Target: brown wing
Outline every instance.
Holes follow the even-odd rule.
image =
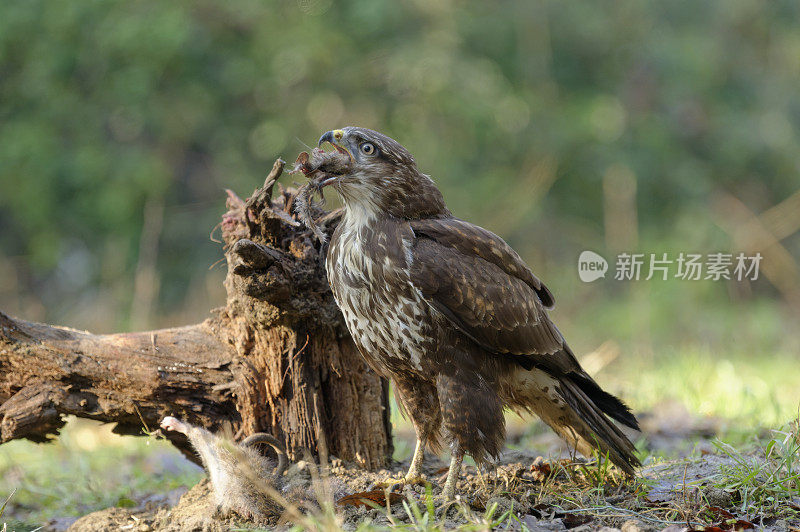
[[[412,252],[411,280],[429,304],[441,312],[457,329],[490,352],[516,357],[518,363],[528,369],[537,366],[576,389],[601,411],[616,420],[638,430],[637,421],[628,408],[617,398],[603,391],[591,377],[584,372],[558,330],[546,314],[545,308],[552,305],[553,299],[548,289],[530,271],[521,259],[502,239],[490,232],[466,222],[451,218],[409,222],[416,235]],[[636,462],[635,457],[617,461],[627,472]],[[603,437],[607,436],[602,426],[589,424]]]
[[[572,369],[574,357],[566,352],[563,338],[544,310],[554,303],[549,291],[527,267],[519,256],[497,235],[464,221],[449,218],[410,222],[416,235],[411,272],[412,283],[418,287],[429,304],[444,314],[455,327],[486,349],[496,353],[533,356],[563,353],[569,359],[556,364],[564,369]]]
[[[554,298],[550,291],[532,272],[517,253],[501,238],[492,232],[470,223],[451,217],[446,218],[415,220],[410,222],[411,227],[417,236],[431,239],[442,245],[453,249],[465,254],[477,256],[496,266],[509,275],[522,281],[535,291],[544,308],[552,309],[554,305]]]

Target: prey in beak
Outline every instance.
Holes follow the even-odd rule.
[[[301,172],[306,176],[319,188],[335,183],[338,178],[350,172],[353,159],[351,155],[346,149],[341,147],[333,142],[330,143],[336,148],[336,151],[326,152],[320,148],[313,149],[310,154],[307,152],[302,152],[298,157],[295,164],[294,172]],[[321,138],[320,145],[324,142]]]
[[[321,136],[318,142],[318,150],[326,142],[332,145],[340,155],[346,155],[349,163],[355,162],[353,155],[347,148],[340,143],[344,136],[344,131],[340,129],[335,130],[332,130],[325,133]],[[323,187],[334,182],[338,176],[333,176],[326,180],[322,185]],[[340,176],[342,172],[338,172]]]
[[[310,180],[299,189],[294,202],[293,209],[303,223],[312,230],[321,242],[327,242],[327,236],[315,221],[315,216],[325,212],[320,210],[313,204],[313,196],[318,195],[324,200],[322,189],[327,186],[336,183],[340,177],[349,173],[352,169],[353,157],[348,151],[337,143],[343,136],[343,132],[340,130],[330,131],[323,135],[319,142],[320,147],[324,142],[328,142],[335,147],[337,151],[326,152],[319,147],[312,149],[310,155],[307,151],[300,153],[295,163],[292,173],[302,173]]]

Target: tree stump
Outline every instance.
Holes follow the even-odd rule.
[[[114,423],[116,433],[142,435],[155,428],[162,417],[170,414],[215,431],[228,428],[237,440],[255,432],[268,432],[283,440],[292,458],[307,449],[324,457],[329,453],[367,468],[383,467],[392,454],[388,383],[368,368],[352,342],[330,292],[323,265],[325,251],[319,241],[293,217],[292,206],[296,191],[280,187],[274,198],[272,192],[285,164],[278,160],[261,188],[245,201],[228,190],[227,208],[220,225],[228,268],[226,282],[227,304],[202,323],[191,326],[144,332],[103,335],[18,320],[0,313],[0,444],[20,437],[41,443],[58,433],[67,414]],[[341,214],[317,211],[324,231],[332,232]],[[168,434],[173,443],[190,456],[188,443],[181,435]]]

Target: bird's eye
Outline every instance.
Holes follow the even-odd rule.
[[[372,143],[367,142],[360,144],[360,149],[364,154],[368,155],[372,155],[376,152],[376,148],[375,147]]]

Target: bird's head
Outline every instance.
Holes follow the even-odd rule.
[[[429,177],[418,170],[414,158],[404,147],[390,137],[373,130],[357,127],[347,127],[325,132],[319,139],[319,146],[329,143],[341,153],[349,156],[349,162],[339,167],[335,174],[331,174],[322,182],[322,186],[332,185],[340,194],[348,211],[356,211],[368,217],[387,215],[405,219],[449,215],[440,191]]]

